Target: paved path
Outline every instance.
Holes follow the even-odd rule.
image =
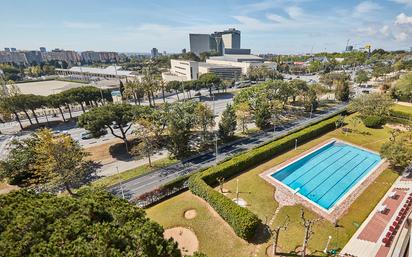
[[[121,192],[122,188],[126,199],[132,199],[146,192],[153,190],[166,183],[173,180],[178,177],[194,172],[202,168],[210,167],[216,163],[216,160],[214,152],[209,151],[178,163],[152,172],[143,176],[140,176],[109,188],[109,191],[120,196],[123,194]],[[273,130],[259,133],[243,139],[238,140],[222,146],[218,150],[218,156],[217,161],[220,161],[237,153],[254,148],[259,145],[274,139],[275,137],[279,137],[287,133],[292,130],[305,126],[309,123],[323,119],[327,116],[340,111],[347,106],[344,104],[340,104],[321,114],[313,115],[312,119],[304,118],[298,121],[291,122],[285,126],[284,124],[285,130],[273,132]]]

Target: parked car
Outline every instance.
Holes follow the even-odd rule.
[[[81,133],[81,139],[82,139],[84,140],[93,138],[93,134],[90,132],[85,132]]]

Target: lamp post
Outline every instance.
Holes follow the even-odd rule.
[[[297,139],[295,139],[295,151],[297,148]]]
[[[217,133],[218,132],[214,131],[215,147],[215,163],[217,166],[218,158],[218,140]],[[213,118],[214,120],[216,115],[215,104],[215,95],[213,92],[212,96],[213,102]]]
[[[326,255],[327,251],[327,250],[330,242],[332,238],[333,237],[329,235],[325,248],[323,251]]]
[[[124,193],[122,180],[120,174],[118,167],[119,166],[116,166],[117,172],[119,177],[121,190],[123,200],[124,199],[125,199]]]
[[[239,179],[236,179],[236,184],[237,182],[236,187],[236,203],[239,204]]]

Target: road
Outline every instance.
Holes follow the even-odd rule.
[[[196,171],[202,168],[209,167],[220,161],[237,153],[250,149],[288,133],[290,131],[306,125],[311,122],[323,119],[327,116],[340,111],[347,106],[344,104],[340,104],[323,113],[314,115],[311,119],[309,117],[283,125],[284,129],[281,131],[268,131],[256,134],[250,137],[244,138],[222,146],[218,150],[218,156],[217,161],[213,152],[208,152],[170,166],[154,171],[150,173],[127,181],[109,188],[109,191],[121,197],[123,192],[126,199],[130,200],[146,192],[153,190],[166,183],[176,178]]]

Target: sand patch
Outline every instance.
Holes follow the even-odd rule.
[[[243,199],[241,198],[233,198],[232,201],[233,201],[237,204],[242,207],[246,207],[247,206],[247,202]]]
[[[199,246],[199,242],[194,232],[187,228],[181,227],[173,227],[175,228],[166,229],[164,233],[164,237],[167,239],[172,238],[178,243],[178,247],[181,251],[183,256],[191,255],[198,250]]]
[[[197,215],[197,213],[195,209],[188,209],[190,210],[186,210],[184,213],[184,218],[187,219],[194,219]]]
[[[401,124],[386,124],[386,126],[392,129],[396,129],[401,131],[403,132],[408,131],[408,128],[405,126]]]

